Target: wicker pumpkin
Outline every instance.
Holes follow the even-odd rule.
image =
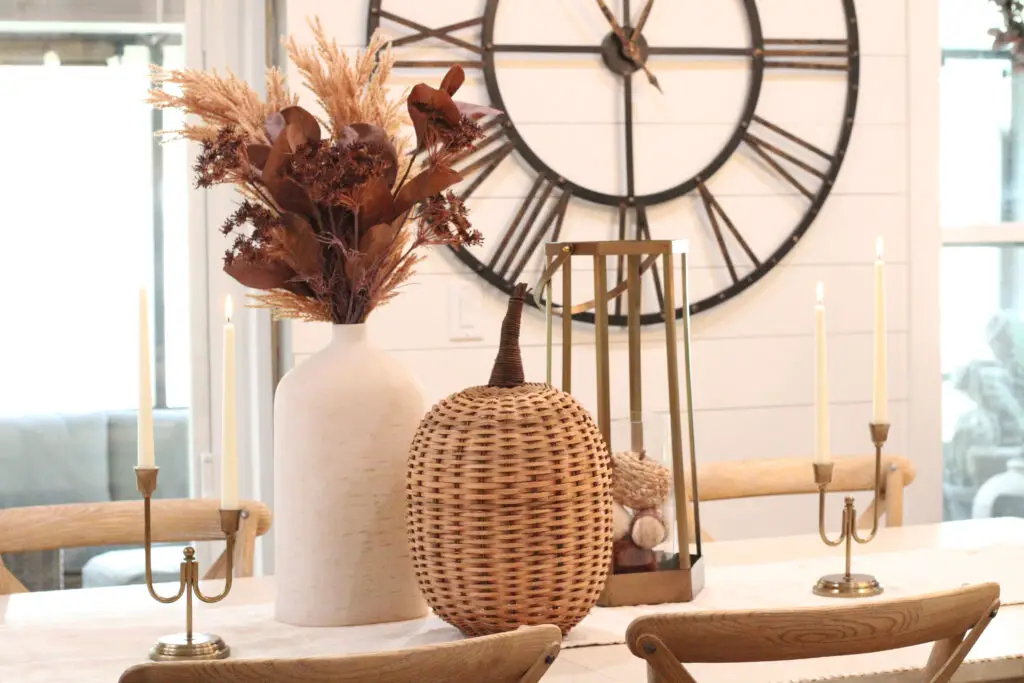
[[[516,286],[502,327],[501,344],[489,385],[470,388],[441,400],[424,418],[412,442],[407,478],[407,532],[419,588],[437,615],[470,637],[508,631],[523,625],[555,624],[568,633],[595,605],[609,572],[612,543],[611,460],[596,422],[572,396],[547,384],[525,383],[519,348],[519,328],[526,286]]]

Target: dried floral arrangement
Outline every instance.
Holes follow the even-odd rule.
[[[221,231],[234,240],[224,257],[224,271],[245,286],[262,291],[252,296],[280,317],[348,324],[363,323],[371,311],[389,301],[410,277],[426,246],[479,244],[482,235],[470,225],[463,202],[450,188],[462,179],[451,165],[483,135],[477,120],[501,112],[451,99],[465,79],[462,67],[452,66],[437,89],[422,83],[413,87],[406,98],[389,98],[385,89],[393,64],[390,47],[377,37],[353,61],[326,35],[319,20],[311,21],[316,45],[302,48],[290,39],[286,51],[325,114],[320,119],[301,107],[276,68],[267,71],[265,101],[240,78],[193,70],[153,70],[155,84],[147,101],[159,108],[175,108],[199,118],[168,134],[202,144],[194,169],[196,185],[203,188],[232,183],[243,195],[237,210],[225,220]],[[416,147],[409,152],[401,127],[411,121]],[[166,83],[177,86],[175,93],[161,86]]]
[[[1016,63],[1024,63],[1024,16],[1024,0],[990,0],[998,6],[1003,17],[1004,27],[991,29],[988,33],[994,38],[993,49],[1009,48]]]

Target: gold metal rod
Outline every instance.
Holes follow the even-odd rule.
[[[607,288],[607,269],[606,256],[600,254],[594,256],[594,284],[596,300],[595,316],[598,417],[598,424],[609,450],[612,446],[610,439],[610,384],[609,361],[609,334],[607,302],[606,296]]]
[[[845,550],[845,572],[844,576],[848,581],[851,577],[852,557],[852,542],[854,539],[856,520],[855,519],[854,500],[852,496],[846,497],[843,513],[843,525],[845,532],[846,539]]]
[[[567,393],[571,393],[571,371],[572,319],[571,315],[562,316],[562,390]],[[572,257],[571,248],[567,246],[562,248],[567,256],[562,265],[562,299],[566,308],[571,307],[572,285]]]
[[[692,388],[690,330],[690,318],[688,292],[688,271],[687,254],[684,250],[680,255],[680,265],[681,269],[680,280],[681,286],[679,302],[683,310],[682,319],[683,368],[688,420],[688,438],[689,442],[692,500],[695,501],[693,508],[694,524],[697,555],[702,556],[702,546],[699,505],[699,498],[695,440],[693,396]],[[671,316],[676,316],[673,309]]]
[[[545,285],[546,294],[545,299],[546,341],[546,383],[551,386],[553,370],[552,368],[553,362],[553,331],[552,298],[552,283],[549,275]],[[548,270],[552,268],[553,257],[547,256]]]
[[[691,569],[688,526],[689,516],[689,506],[687,502],[684,463],[682,454],[681,409],[678,383],[679,373],[677,353],[677,332],[676,328],[673,256],[670,252],[663,255],[664,287],[663,296],[666,339],[668,394],[669,404],[673,478],[676,507],[679,564],[681,569]]]
[[[181,574],[188,574],[188,589],[186,597],[186,639],[189,644],[193,641],[193,597],[192,566],[194,563],[194,558],[189,558],[187,561],[182,563],[181,570]]]
[[[636,453],[644,453],[644,439],[642,417],[641,343],[641,331],[640,327],[641,305],[640,255],[628,255],[627,260],[627,308],[628,330],[629,386],[631,439],[630,450]]]

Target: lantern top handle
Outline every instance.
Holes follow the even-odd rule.
[[[667,254],[681,254],[688,253],[688,240],[684,239],[674,240],[627,240],[556,242],[546,243],[546,256],[552,257],[566,252],[572,255],[589,256],[617,256]]]

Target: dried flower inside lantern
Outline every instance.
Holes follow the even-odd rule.
[[[451,67],[437,90],[425,84],[415,85],[405,103],[417,140],[411,158],[404,156],[402,101],[388,98],[384,89],[394,61],[383,41],[374,37],[366,51],[351,61],[314,21],[315,47],[301,47],[289,40],[288,54],[325,113],[321,120],[299,105],[276,69],[268,70],[266,101],[238,78],[191,70],[166,71],[156,67],[149,102],[159,108],[174,108],[200,118],[171,133],[203,145],[194,168],[197,187],[235,184],[244,196],[236,211],[224,221],[221,232],[234,238],[224,257],[224,271],[243,285],[263,291],[253,297],[282,317],[347,324],[364,322],[371,311],[396,295],[398,287],[409,279],[426,246],[479,244],[482,235],[471,226],[464,203],[451,188],[463,179],[451,164],[483,135],[477,120],[501,112],[451,99],[466,78],[460,65]],[[176,85],[180,92],[171,92],[164,84]]]

